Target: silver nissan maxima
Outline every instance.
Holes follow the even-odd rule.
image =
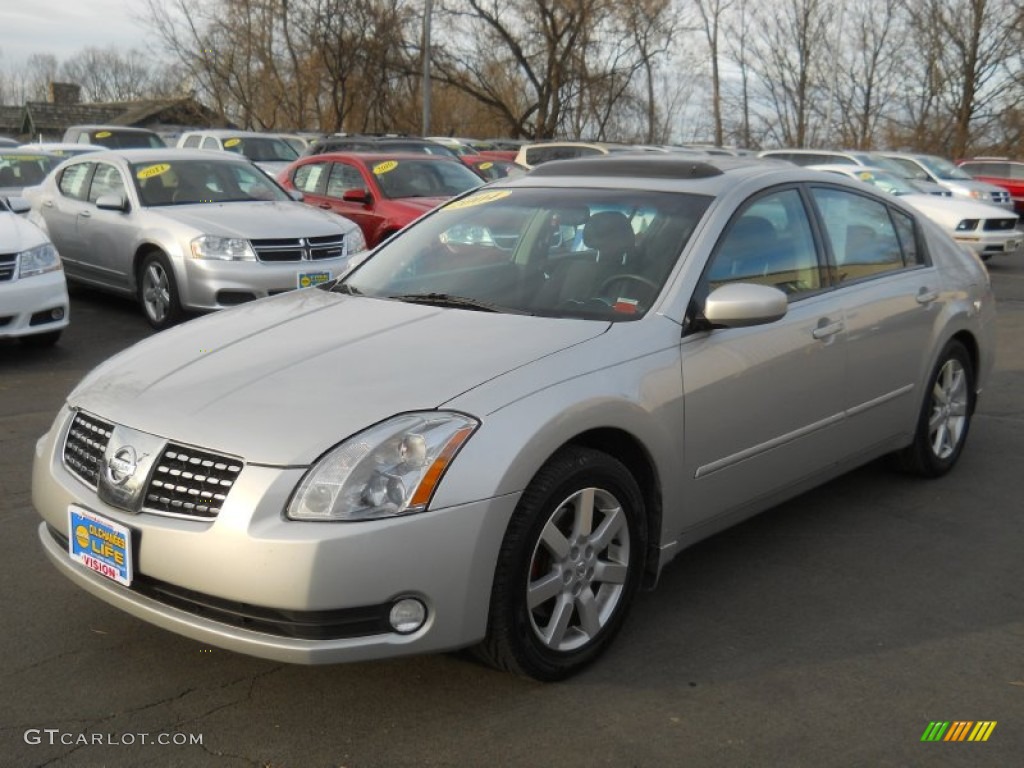
[[[984,265],[918,212],[853,180],[754,160],[622,156],[547,163],[526,176],[473,191],[439,208],[378,248],[345,276],[313,289],[272,297],[200,319],[135,345],[100,366],[75,389],[36,449],[33,484],[41,544],[52,563],[78,586],[138,617],[205,643],[270,659],[311,664],[362,660],[472,646],[496,667],[548,681],[565,677],[600,655],[620,628],[636,591],[693,542],[865,462],[886,455],[906,470],[935,477],[953,468],[965,444],[975,401],[993,366],[994,300]]]

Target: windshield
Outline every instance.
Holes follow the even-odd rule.
[[[164,148],[167,146],[157,134],[140,131],[99,130],[90,134],[90,142],[93,144],[116,149]]]
[[[131,164],[132,175],[143,206],[158,206],[190,204],[290,200],[289,195],[257,168],[243,161],[182,159],[169,156],[162,160]]]
[[[270,137],[232,137],[223,140],[223,146],[225,150],[243,155],[255,162],[282,161],[289,162],[298,158],[298,152],[288,143],[281,139]]]
[[[937,178],[943,180],[970,180],[973,178],[960,168],[951,162],[943,158],[936,156],[923,156],[918,158],[921,163]]]
[[[442,207],[384,245],[332,290],[360,295],[485,310],[614,321],[639,319],[652,306],[711,199],[704,196],[639,190],[494,188],[480,191]]]
[[[384,197],[393,199],[419,197],[452,197],[482,185],[482,179],[461,163],[443,160],[390,159],[373,163],[371,169]]]
[[[41,154],[18,152],[0,153],[0,188],[22,188],[40,184],[60,159]]]

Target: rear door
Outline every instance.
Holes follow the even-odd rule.
[[[56,193],[42,202],[40,212],[45,221],[50,238],[63,259],[65,270],[69,277],[77,277],[83,279],[95,279],[96,275],[83,261],[85,250],[78,234],[78,217],[87,207],[88,183],[95,163],[86,161],[67,165],[57,176]]]
[[[849,418],[849,437],[853,444],[869,447],[912,429],[921,397],[921,388],[939,324],[944,291],[938,271],[928,261],[924,243],[912,216],[892,206],[852,190],[815,185],[809,190],[821,217],[835,271],[836,293],[844,308],[848,353],[845,408]]]

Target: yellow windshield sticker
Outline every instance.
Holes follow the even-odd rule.
[[[241,139],[237,138],[232,138],[224,141],[223,146],[226,147],[233,147],[238,145],[241,143]]]
[[[482,163],[478,166],[480,170],[488,170],[494,166],[493,162],[488,161]]]
[[[98,139],[107,138],[113,134],[109,131],[100,131],[94,134],[94,138]]]
[[[166,173],[171,168],[170,164],[164,163],[153,165],[141,169],[136,173],[136,177],[141,180],[146,179]]]
[[[858,172],[857,177],[861,180],[866,181],[870,181],[874,176],[869,172]]]
[[[451,203],[442,208],[447,211],[456,210],[494,202],[508,197],[511,193],[509,190],[498,190],[474,195]]]
[[[377,164],[372,170],[375,175],[381,175],[391,171],[398,166],[397,161],[391,160]]]

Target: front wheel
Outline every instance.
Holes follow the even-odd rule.
[[[928,477],[936,477],[946,473],[955,465],[966,441],[975,404],[975,386],[973,365],[969,354],[963,344],[954,340],[945,347],[929,380],[913,443],[897,454],[898,462],[903,469]]]
[[[173,271],[166,256],[160,252],[151,252],[145,256],[140,267],[139,280],[139,300],[147,320],[154,329],[162,330],[179,322],[183,316]]]
[[[495,667],[544,681],[563,679],[597,658],[609,645],[622,624],[642,576],[647,538],[643,496],[628,469],[613,457],[590,448],[572,447],[557,454],[541,469],[524,492],[504,538],[496,567],[486,638],[478,648],[478,656]]]

